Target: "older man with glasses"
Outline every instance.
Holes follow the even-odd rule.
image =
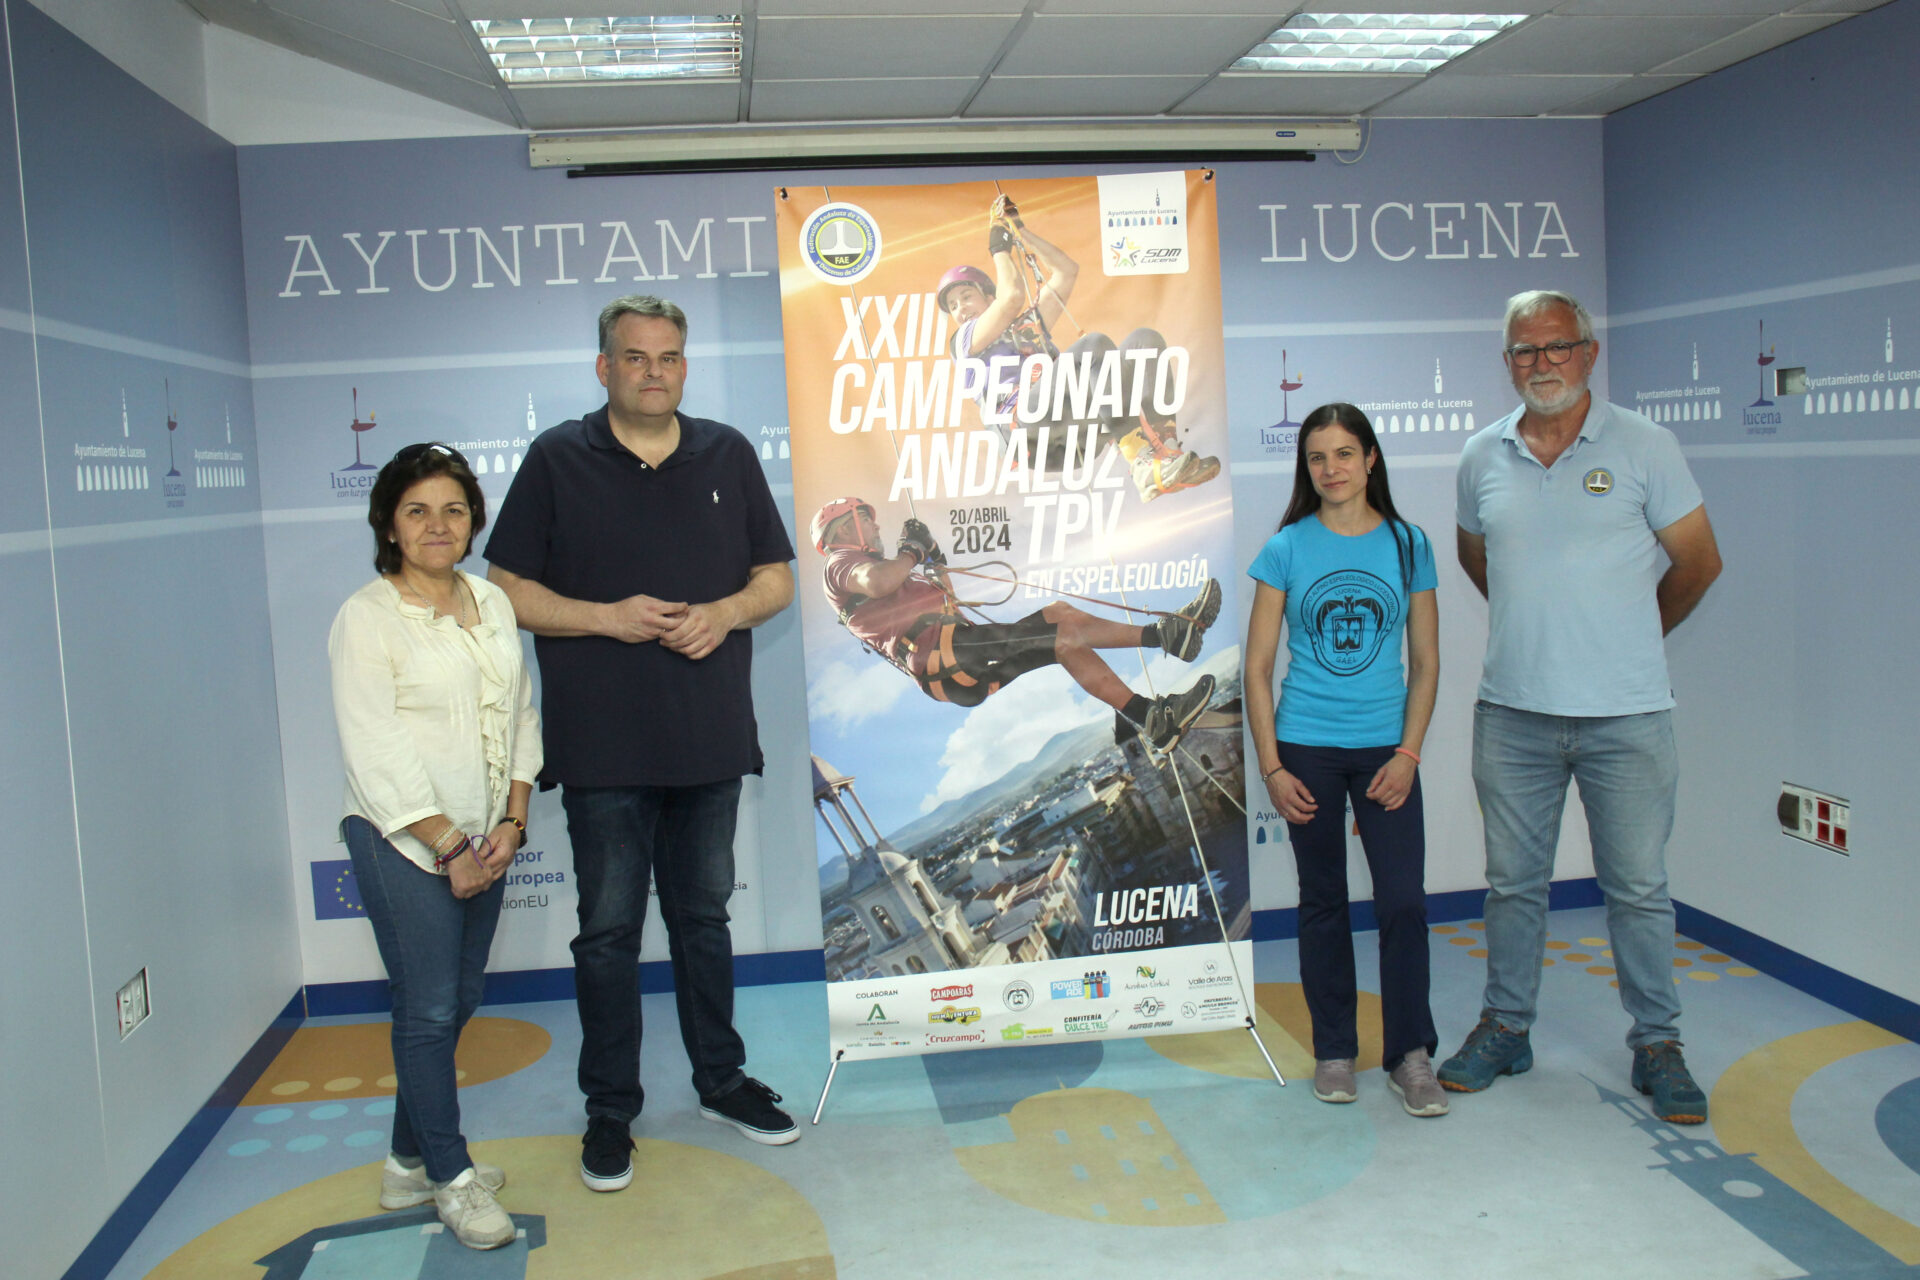
[[[1437,1074],[1447,1089],[1471,1093],[1534,1065],[1529,1031],[1535,1019],[1547,927],[1548,893],[1568,780],[1577,779],[1589,826],[1596,877],[1603,893],[1622,1003],[1630,1017],[1631,1081],[1668,1123],[1701,1123],[1707,1118],[1707,1099],[1686,1068],[1678,1036],[1679,1005],[1671,972],[1674,919],[1664,859],[1678,784],[1664,635],[1688,616],[1721,570],[1721,561],[1702,498],[1672,433],[1639,414],[1594,398],[1587,386],[1600,349],[1587,310],[1567,294],[1532,290],[1508,301],[1503,355],[1522,406],[1468,441],[1457,473],[1457,557],[1489,604],[1489,638],[1475,716],[1472,770],[1485,825],[1488,976],[1480,1022]]]

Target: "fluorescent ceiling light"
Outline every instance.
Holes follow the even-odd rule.
[[[471,24],[501,78],[509,84],[586,84],[671,79],[738,79],[742,53],[741,18],[737,15],[689,16],[477,19]]]
[[[1424,75],[1525,19],[1525,14],[1460,14],[1298,13],[1228,68],[1237,72],[1333,72]]]

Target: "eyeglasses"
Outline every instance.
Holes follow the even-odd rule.
[[[1575,342],[1557,341],[1539,346],[1520,344],[1505,349],[1504,355],[1515,367],[1528,368],[1534,366],[1543,353],[1549,364],[1556,366],[1565,364],[1576,350],[1587,345],[1592,339],[1583,339]]]
[[[395,455],[395,460],[404,463],[411,462],[429,452],[463,460],[457,451],[446,445],[435,442],[422,442],[404,446]]]

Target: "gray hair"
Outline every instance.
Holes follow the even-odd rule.
[[[1579,336],[1583,342],[1594,339],[1594,329],[1591,315],[1578,300],[1563,292],[1546,290],[1528,290],[1515,295],[1508,300],[1503,325],[1503,344],[1516,321],[1531,318],[1552,307],[1564,307],[1572,313],[1576,320]]]
[[[598,322],[599,349],[602,355],[613,356],[610,347],[613,329],[622,317],[629,314],[666,319],[675,325],[684,345],[687,334],[687,322],[683,310],[670,301],[649,295],[634,294],[616,298],[602,309]]]

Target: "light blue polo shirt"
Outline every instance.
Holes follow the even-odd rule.
[[[1673,434],[1644,416],[1594,398],[1576,441],[1548,468],[1543,468],[1518,434],[1520,408],[1477,433],[1465,444],[1457,474],[1457,524],[1486,539],[1490,629],[1479,698],[1515,709],[1565,716],[1617,716],[1662,710],[1674,706],[1655,591],[1664,563],[1654,532],[1693,512],[1704,501]]]

